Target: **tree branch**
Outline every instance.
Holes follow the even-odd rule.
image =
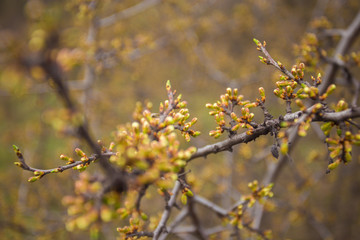
[[[165,240],[169,233],[172,233],[176,228],[188,215],[188,208],[186,207],[180,212],[169,226],[167,229],[167,232],[163,232],[159,238],[159,240]]]

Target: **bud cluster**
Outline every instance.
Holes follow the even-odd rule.
[[[238,95],[238,90],[236,87],[235,89],[227,88],[226,90],[226,94],[220,96],[220,100],[213,104],[207,103],[205,106],[211,110],[209,114],[215,117],[215,120],[218,125],[215,130],[210,131],[209,135],[217,138],[221,136],[224,131],[229,131],[230,135],[235,134],[240,127],[248,129],[246,134],[250,135],[252,134],[254,127],[252,126],[254,115],[255,114],[250,112],[250,109],[258,106],[261,101],[265,102],[265,93],[263,88],[260,88],[259,91],[261,96],[261,100],[257,99],[257,102],[251,102],[248,100],[243,100],[243,95]],[[235,113],[234,108],[237,106],[241,107],[241,111],[240,114]]]
[[[187,187],[184,187],[182,190],[181,201],[184,206],[185,204],[186,206],[187,202],[189,196],[190,198],[194,196],[192,191]]]
[[[328,172],[338,167],[338,165],[342,162],[347,165],[352,159],[352,145],[360,146],[360,133],[355,134],[350,131],[349,123],[341,124],[337,125],[333,122],[325,122],[321,127],[322,130],[327,137],[326,142],[328,146],[329,155],[330,159],[328,167]],[[348,104],[344,100],[340,100],[336,106],[335,111],[338,112],[348,109]],[[336,135],[332,137],[329,137],[332,129],[336,125]]]
[[[133,190],[132,190],[128,192],[128,195],[126,203],[125,201],[124,207],[118,209],[117,212],[120,216],[121,219],[125,219],[129,217],[129,225],[127,226],[117,228],[117,231],[127,236],[137,232],[138,230],[142,229],[145,223],[148,219],[148,215],[145,213],[137,209],[136,208],[134,203],[136,202],[137,191]]]
[[[257,201],[260,203],[264,203],[265,199],[273,197],[273,192],[271,191],[273,187],[273,183],[272,183],[265,187],[263,186],[259,186],[259,184],[257,180],[253,180],[255,181],[249,183],[248,186],[251,189],[252,193],[250,196],[243,197],[245,201],[249,201],[248,207],[252,207],[255,203]]]
[[[187,122],[190,115],[186,106],[186,102],[181,100],[181,95],[175,98],[175,91],[171,90],[170,82],[168,80],[166,87],[168,94],[168,99],[164,103],[160,103],[159,114],[155,114],[151,112],[152,103],[147,103],[145,107],[138,103],[135,111],[133,115],[135,121],[118,127],[117,131],[114,134],[116,155],[111,156],[110,161],[125,169],[130,173],[136,171],[142,172],[137,178],[138,184],[150,184],[154,183],[161,189],[167,189],[171,187],[174,180],[176,180],[176,175],[181,169],[185,167],[186,162],[196,150],[195,146],[184,150],[180,150],[180,142],[177,138],[176,130],[180,130],[187,141],[190,140],[190,136],[194,137],[200,134],[199,132],[189,129],[196,123],[197,119],[193,118],[190,122]]]
[[[117,216],[114,214],[116,206],[114,204],[110,204],[119,201],[119,196],[113,193],[107,195],[103,197],[102,201],[107,202],[107,205],[103,204],[99,210],[96,202],[101,200],[96,198],[99,192],[103,187],[99,180],[95,177],[91,177],[87,172],[80,173],[80,177],[75,183],[75,196],[67,196],[63,197],[62,202],[67,208],[69,219],[66,223],[66,228],[68,231],[81,230],[85,230],[91,227],[92,231],[98,229],[97,223],[98,224],[100,219],[104,222],[108,222],[112,220]]]
[[[257,200],[260,204],[264,204],[264,203],[267,198],[271,198],[273,196],[273,192],[271,190],[273,186],[273,184],[269,184],[268,186],[264,187],[259,187],[259,184],[257,180],[253,180],[255,181],[249,183],[248,186],[251,189],[252,193],[251,195],[243,197],[242,202],[242,203],[238,205],[238,206],[228,213],[228,215],[230,219],[229,223],[233,226],[235,226],[240,229],[242,229],[245,225],[246,227],[246,220],[244,221],[246,211],[254,205]],[[271,232],[267,232],[268,238],[266,239],[271,239]]]

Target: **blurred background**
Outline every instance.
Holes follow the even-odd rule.
[[[274,68],[260,64],[257,51],[252,39],[266,40],[268,50],[275,59],[280,61],[288,68],[299,61],[296,45],[300,44],[306,33],[314,31],[314,20],[327,21],[335,29],[348,27],[360,8],[360,2],[356,0],[319,0],[315,1],[277,0],[270,1],[262,0],[146,0],[142,1],[126,0],[104,0],[100,1],[80,0],[55,1],[51,0],[2,0],[0,4],[0,187],[0,235],[2,239],[87,239],[89,235],[87,229],[66,230],[65,223],[69,218],[66,207],[62,203],[63,197],[74,193],[74,182],[79,176],[78,171],[67,171],[61,174],[47,176],[39,181],[31,184],[26,181],[32,175],[16,167],[13,162],[17,160],[12,148],[12,144],[18,145],[30,166],[41,168],[52,168],[63,164],[59,158],[60,154],[72,154],[75,147],[83,144],[74,135],[71,123],[63,104],[40,68],[27,69],[21,64],[23,60],[36,55],[43,48],[48,37],[54,35],[59,37],[53,54],[62,67],[73,98],[88,120],[92,135],[108,144],[117,125],[131,121],[136,102],[152,101],[156,110],[159,102],[166,99],[165,83],[169,79],[173,87],[187,101],[191,116],[199,118],[195,128],[203,133],[190,143],[198,147],[217,142],[207,135],[216,125],[204,104],[215,102],[227,87],[238,88],[245,98],[254,101],[258,95],[258,88],[262,85],[267,93],[266,105],[273,116],[285,115],[285,105],[273,96],[274,83],[280,74]],[[275,197],[266,204],[262,228],[273,230],[274,239],[357,239],[360,234],[360,195],[359,158],[356,154],[352,163],[326,175],[327,159],[326,147],[314,132],[310,131],[307,137],[299,140],[292,154],[293,162],[284,167],[276,181],[274,191]],[[268,164],[277,160],[271,156],[270,147],[274,140],[269,135],[251,143],[237,146],[232,154],[222,153],[191,162],[189,179],[193,181],[195,191],[225,207],[230,206],[244,193],[248,193],[247,183],[255,179],[261,182]],[[116,220],[103,225],[104,239],[113,239],[118,235],[115,228],[122,224]],[[87,170],[93,174],[101,174],[95,163]],[[263,121],[261,111],[255,111],[257,121]],[[338,40],[335,36],[328,48],[335,47]],[[200,214],[207,216],[206,210],[199,208]],[[354,48],[359,50],[360,43],[358,39]],[[340,91],[340,97],[346,97],[345,93]]]

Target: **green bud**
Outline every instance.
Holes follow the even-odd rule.
[[[241,124],[238,124],[234,125],[231,129],[231,131],[235,132],[236,131],[239,129],[240,125]]]
[[[333,122],[327,122],[321,125],[321,130],[325,132],[329,131],[333,126]]]
[[[185,192],[188,197],[193,197],[194,196],[193,192],[189,189],[188,188],[186,192]]]
[[[280,147],[280,152],[284,155],[286,155],[288,152],[288,142],[283,142]]]
[[[147,219],[148,221],[148,216],[143,212],[142,211],[141,216],[142,220],[146,221]]]
[[[196,137],[200,135],[202,133],[200,131],[196,131],[191,135],[194,137]]]
[[[14,162],[15,165],[22,168],[23,166],[24,165],[20,162]]]
[[[229,97],[230,96],[232,95],[232,89],[231,88],[227,88],[226,91]]]
[[[111,142],[109,147],[109,151],[111,151],[112,152],[115,146],[115,143],[113,142]]]
[[[85,154],[81,149],[77,148],[76,147],[75,152],[76,152],[78,156],[82,157],[87,156]]]
[[[187,196],[185,193],[181,195],[181,201],[183,205],[186,205],[187,203]]]
[[[261,87],[260,86],[259,91],[261,97],[265,97],[265,91],[263,87]]]
[[[272,92],[278,97],[280,97],[282,92],[281,93],[280,89],[276,88],[278,89],[276,89]]]
[[[336,161],[328,165],[328,169],[331,170],[333,170],[337,168],[340,163],[340,160],[336,160]]]
[[[336,88],[336,85],[335,84],[331,84],[327,89],[326,91],[327,95],[331,94]]]
[[[59,169],[57,168],[52,170],[51,169],[51,173],[58,173],[59,171]]]
[[[350,152],[346,152],[345,155],[345,162],[347,163],[351,162],[352,158],[352,156]]]
[[[289,126],[290,124],[288,122],[284,121],[280,123],[280,127],[283,128],[285,128]]]
[[[352,146],[350,142],[348,141],[344,141],[344,151],[347,152],[351,152],[352,150]]]
[[[35,171],[33,174],[36,176],[40,176],[44,175],[44,172],[42,171]]]
[[[60,159],[66,161],[70,160],[69,159],[69,157],[67,157],[67,156],[62,154],[61,156],[60,154]]]
[[[309,97],[309,95],[307,94],[297,94],[298,98],[303,99],[305,99]]]
[[[348,108],[348,105],[344,100],[340,100],[337,105],[337,109],[335,110],[339,111],[337,112],[342,111]]]
[[[306,131],[303,127],[299,126],[298,131],[298,135],[302,137],[305,137],[307,135]]]
[[[186,161],[182,160],[176,160],[175,163],[175,165],[181,167],[185,167],[187,163]]]
[[[325,140],[328,144],[332,144],[335,145],[339,143],[339,140],[338,139],[330,138],[326,138],[326,140]]]
[[[334,158],[338,156],[340,154],[340,150],[342,150],[338,147],[336,148],[332,151],[331,151],[329,155],[331,157],[329,158]]]
[[[232,218],[234,219],[230,220],[230,224],[233,226],[236,226],[238,223],[238,219],[237,218]]]
[[[40,180],[40,176],[33,176],[35,177],[30,177],[28,180],[28,182],[34,182],[38,180],[39,178]]]
[[[166,85],[166,90],[169,91],[171,90],[171,85],[170,80],[167,80]]]

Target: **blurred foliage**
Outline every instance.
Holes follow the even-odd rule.
[[[92,202],[83,206],[82,192],[94,193],[99,186],[93,185],[91,179],[102,175],[96,165],[90,166],[86,172],[68,171],[61,174],[48,176],[35,184],[29,184],[27,180],[31,174],[15,168],[13,162],[15,157],[10,146],[15,143],[20,146],[30,165],[49,169],[63,163],[57,157],[79,146],[88,149],[74,137],[73,126],[74,120],[67,112],[41,68],[24,68],[21,63],[41,50],[50,36],[57,35],[59,41],[52,53],[63,69],[73,97],[88,120],[93,135],[107,144],[119,124],[130,121],[137,102],[150,101],[157,104],[167,96],[164,87],[167,79],[171,80],[173,87],[182,93],[193,116],[198,118],[197,129],[204,133],[191,142],[198,147],[215,142],[207,133],[214,128],[213,119],[209,115],[204,103],[212,102],[229,87],[236,88],[252,102],[259,96],[258,88],[272,89],[279,73],[258,63],[258,55],[251,39],[255,37],[271,43],[271,54],[288,67],[303,61],[312,75],[323,70],[311,53],[301,50],[316,41],[314,28],[346,28],[360,7],[358,0],[308,1],[223,0],[175,0],[163,1],[132,16],[122,17],[108,26],[98,27],[99,22],[114,14],[125,11],[141,1],[111,1],[69,0],[64,1],[30,0],[26,1],[0,1],[0,134],[0,186],[3,193],[0,197],[0,235],[6,239],[114,239],[118,234],[115,229],[128,222],[122,220],[110,221],[124,213],[121,196],[115,194],[105,197],[107,202],[101,210],[102,226],[96,224],[97,213],[90,212]],[[355,151],[350,167],[340,167],[329,175],[323,176],[326,165],[326,149],[311,130],[306,139],[301,139],[292,154],[293,160],[282,173],[273,190],[275,197],[265,203],[264,229],[271,229],[274,239],[323,239],[310,225],[320,222],[332,231],[334,239],[355,239],[360,233],[360,208],[360,181],[358,173],[360,160]],[[262,178],[267,162],[275,161],[269,147],[274,141],[269,137],[263,137],[250,144],[236,146],[233,154],[221,153],[191,163],[191,172],[186,175],[193,192],[200,192],[220,205],[228,207],[244,193],[248,193],[248,182]],[[156,213],[155,208],[162,209],[163,201],[149,200],[157,194],[154,188],[149,190],[142,202],[143,212]],[[285,114],[285,105],[272,95],[267,94],[267,107],[273,115]],[[220,222],[213,214],[199,207],[200,215],[207,220],[208,227]],[[345,57],[359,65],[357,52]],[[321,44],[330,46],[339,40],[336,36]],[[337,96],[349,100],[344,89],[340,89]],[[158,221],[158,216],[150,219],[150,227]],[[223,233],[213,237],[227,239],[228,235]],[[73,215],[79,215],[80,219],[75,224]],[[183,148],[191,146],[182,140]],[[96,77],[91,81],[87,74],[91,74]],[[90,223],[94,223],[91,230],[87,231]],[[135,193],[129,192],[128,197]]]

